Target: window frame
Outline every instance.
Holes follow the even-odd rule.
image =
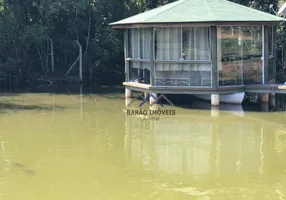
[[[231,25],[217,25],[217,63],[217,67],[219,70],[219,51],[221,54],[221,49],[219,49],[219,35],[221,35],[221,33],[220,32],[222,27],[259,27],[261,28],[261,32],[262,52],[262,59],[261,80],[262,83],[260,84],[264,84],[264,79],[265,61],[264,57],[265,58],[264,52],[265,46],[264,42],[265,40],[264,27],[266,26],[262,25],[233,25],[229,24]],[[217,84],[218,88],[236,87],[238,87],[245,86],[244,81],[244,69],[243,67],[242,76],[242,84],[236,85],[225,85],[227,86],[220,85],[220,76],[219,71],[218,69],[217,78]],[[242,60],[243,62],[243,59]]]
[[[156,46],[156,42],[155,44],[156,38],[156,29],[159,28],[175,28],[171,26],[168,27],[154,27],[153,32],[153,51],[154,65],[153,70],[154,68],[154,72],[155,88],[156,86],[156,78],[158,78],[156,75],[156,64],[204,64],[210,64],[210,69],[211,77],[210,75],[211,82],[210,86],[165,86],[163,87],[170,88],[212,88],[213,79],[212,75],[213,71],[213,66],[212,59],[213,61],[212,55],[213,55],[212,51],[211,34],[211,27],[209,26],[198,26],[200,28],[207,28],[208,30],[208,41],[209,39],[208,46],[208,53],[210,60],[186,60],[182,59],[183,55],[183,28],[197,28],[197,26],[188,27],[182,27],[184,26],[178,27],[174,27],[176,28],[180,28],[181,42],[181,58],[178,60],[162,60],[156,59],[156,50],[155,52]]]
[[[183,26],[179,27],[175,27],[176,28],[180,28],[180,36],[181,40],[180,43],[181,55],[179,60],[162,60],[156,59],[156,42],[155,44],[156,38],[156,32],[157,28],[175,28],[172,26],[167,26],[169,27],[159,27],[137,28],[133,28],[127,29],[127,54],[125,60],[128,64],[128,67],[132,66],[130,62],[146,63],[150,63],[150,73],[152,69],[153,71],[154,77],[154,81],[155,81],[154,85],[156,88],[156,64],[210,64],[210,72],[212,75],[213,71],[213,68],[212,70],[213,64],[212,62],[213,58],[212,46],[211,37],[211,26],[199,26],[185,27]],[[207,28],[208,30],[208,54],[209,60],[187,60],[183,59],[183,29],[185,28]],[[132,48],[130,51],[130,44],[129,36],[130,38],[130,33],[132,29],[138,29],[138,54],[140,58],[141,56],[141,49],[140,34],[142,29],[150,29],[151,33],[152,35],[153,33],[153,39],[151,49],[153,46],[153,55],[150,55],[150,59],[133,58],[130,56],[130,52],[132,52]],[[211,76],[211,86],[163,86],[166,87],[178,87],[199,88],[212,88],[213,77]],[[130,82],[130,77],[128,77],[128,81]],[[139,67],[138,70],[140,70]],[[145,83],[140,83],[143,84]]]
[[[133,28],[127,29],[127,54],[125,58],[125,62],[129,63],[128,64],[129,70],[129,74],[127,74],[128,78],[128,82],[132,82],[130,78],[131,74],[130,73],[130,69],[132,66],[132,62],[135,63],[149,63],[150,68],[149,72],[150,71],[152,70],[152,66],[151,62],[152,62],[151,58],[152,56],[150,52],[150,59],[142,59],[141,56],[141,45],[145,46],[143,42],[143,44],[141,44],[141,30],[145,29],[149,29],[151,34],[153,34],[152,29],[153,31],[152,27],[147,27],[149,28]],[[137,29],[138,31],[137,42],[138,40],[138,52],[139,58],[134,58],[130,56],[130,52],[132,52],[132,45],[130,50],[130,42],[129,38],[131,34],[129,33],[133,30],[131,29]],[[138,75],[141,75],[140,70],[144,70],[145,69],[138,68]],[[146,84],[144,83],[139,83],[142,84]],[[152,43],[154,42],[152,41],[151,41]],[[151,78],[150,76],[149,79]],[[134,69],[136,69],[135,67]],[[148,83],[147,85],[149,85]]]

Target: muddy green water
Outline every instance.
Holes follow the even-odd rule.
[[[164,109],[176,109],[176,116],[161,116],[159,120],[138,116],[127,116],[125,108],[125,103],[122,94],[99,94],[87,95],[26,93],[0,97],[0,200],[77,200],[81,199],[104,200],[185,200],[238,200],[245,199],[260,200],[264,199],[277,200],[286,199],[286,113],[280,112],[242,112],[239,107],[231,111],[213,111],[201,109],[191,109],[164,107]]]

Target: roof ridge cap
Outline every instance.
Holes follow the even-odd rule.
[[[214,15],[212,7],[209,5],[209,1],[205,1],[205,3],[206,3],[209,10],[213,18],[214,18],[215,15]]]
[[[177,4],[173,7],[171,7],[167,9],[162,12],[157,14],[157,15],[152,16],[149,18],[144,20],[145,23],[147,21],[164,13],[165,13],[165,12],[170,10],[187,1],[190,1],[188,0],[180,0],[173,2],[173,3],[177,2]],[[178,4],[178,1],[183,1],[179,3]],[[169,4],[164,4],[167,5]],[[161,7],[156,7],[159,8]]]

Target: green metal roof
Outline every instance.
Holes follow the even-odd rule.
[[[275,22],[282,21],[283,19],[274,15],[269,14],[255,9],[244,6],[224,0],[180,0],[145,12],[110,24],[111,26],[118,25],[145,24],[160,23],[169,23],[206,22]]]

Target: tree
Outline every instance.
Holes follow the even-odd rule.
[[[74,61],[78,54],[78,48],[76,45],[75,40],[79,41],[83,48],[85,76],[86,80],[95,80],[100,84],[112,84],[119,83],[123,80],[124,72],[123,47],[123,32],[119,30],[114,30],[107,24],[174,1],[175,0],[68,0],[0,0],[0,65],[1,71],[0,76],[4,76],[12,70],[15,76],[15,81],[24,74],[26,79],[36,76],[43,76],[47,77],[60,76],[64,75]],[[231,0],[234,2],[269,12],[273,12],[269,9],[269,3],[273,4],[276,11],[278,7],[278,0],[267,0],[263,1],[255,0]],[[52,73],[48,68],[48,55],[49,51],[47,42],[48,36],[54,41],[54,52],[55,56],[56,72]],[[278,33],[278,37],[279,44],[285,43],[285,26],[280,26]],[[73,70],[70,75],[76,75],[77,70]]]

